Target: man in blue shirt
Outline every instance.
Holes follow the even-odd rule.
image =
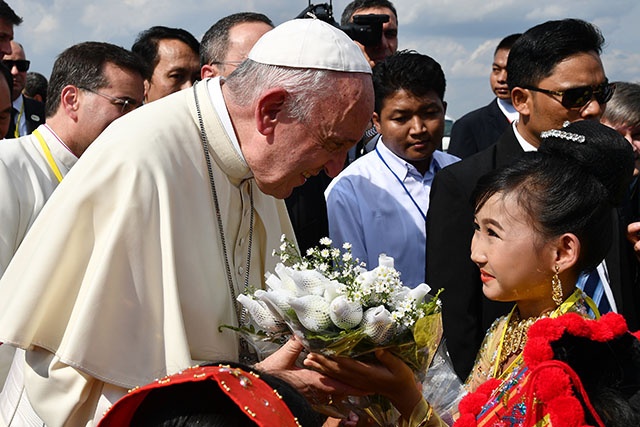
[[[335,178],[326,191],[330,236],[337,246],[345,242],[351,243],[353,256],[366,263],[369,268],[376,267],[380,252],[395,258],[395,266],[401,273],[401,279],[406,286],[414,287],[423,282],[424,278],[426,236],[425,219],[429,203],[429,192],[434,175],[439,169],[457,161],[457,157],[436,150],[443,137],[446,105],[444,101],[445,77],[440,65],[430,57],[411,51],[402,51],[388,58],[374,67],[375,110],[372,121],[381,137],[374,150],[354,162]]]

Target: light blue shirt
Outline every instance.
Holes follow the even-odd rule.
[[[369,270],[378,266],[378,257],[382,252],[395,259],[395,268],[401,273],[401,279],[406,286],[414,287],[423,282],[425,277],[425,262],[426,240],[425,218],[429,205],[429,193],[435,173],[442,168],[459,160],[456,156],[437,151],[433,153],[430,167],[424,176],[413,166],[390,151],[381,139],[377,145],[377,149],[356,160],[338,175],[331,183],[325,192],[327,204],[330,237],[338,248],[345,242],[351,243],[353,256],[366,263]]]

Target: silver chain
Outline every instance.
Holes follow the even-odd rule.
[[[197,82],[193,89],[200,130],[200,135],[203,147],[214,205],[215,209],[217,222],[223,253],[227,278],[234,308],[239,326],[245,325],[247,320],[247,313],[245,309],[239,305],[237,298],[229,261],[221,213],[213,173],[211,160],[209,152],[209,147],[208,138],[205,130],[196,87],[201,82]],[[254,208],[253,193],[251,184],[249,183],[250,216],[248,246],[248,250],[244,283],[245,290],[249,283],[252,243],[254,220]],[[240,337],[240,361],[247,363],[254,363],[256,360],[255,356],[251,356],[246,340]]]

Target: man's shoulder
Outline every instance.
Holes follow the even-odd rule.
[[[29,115],[26,117],[34,119],[30,116],[35,115],[39,115],[38,120],[33,120],[36,121],[44,122],[45,107],[43,103],[24,96],[23,95],[23,100],[25,107],[25,112]]]
[[[363,180],[368,180],[374,173],[375,168],[372,164],[372,161],[376,155],[375,150],[360,157],[350,164],[331,180],[325,191],[325,196],[328,196],[331,191],[335,188],[352,187],[354,183]]]
[[[454,126],[457,124],[467,124],[482,119],[488,115],[492,109],[492,105],[496,102],[495,99],[489,104],[474,110],[467,113],[458,119],[454,122]]]
[[[456,162],[444,168],[437,175],[437,177],[441,175],[443,177],[448,175],[456,178],[463,182],[473,182],[475,184],[478,178],[495,168],[495,161],[497,148],[497,144],[494,144],[489,147],[458,162]]]
[[[4,139],[0,141],[0,161],[6,165],[15,162],[23,162],[29,160],[33,155],[32,145],[29,140],[32,136],[28,135],[18,138]]]
[[[457,156],[444,152],[440,150],[435,150],[432,155],[433,159],[438,165],[441,169],[459,161],[462,160]]]

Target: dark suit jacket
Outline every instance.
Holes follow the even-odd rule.
[[[479,178],[492,170],[513,163],[523,152],[510,125],[496,144],[464,160],[443,169],[436,175],[430,193],[430,205],[427,217],[426,283],[435,289],[445,288],[442,294],[443,310],[444,336],[456,371],[462,380],[467,378],[486,331],[496,318],[507,313],[514,304],[492,302],[483,295],[478,267],[470,260],[470,245],[473,233],[473,208],[470,199]],[[614,224],[613,243],[606,260],[611,286],[618,309],[627,319],[632,330],[637,329],[638,315],[637,297],[638,293],[637,268],[638,264],[633,257],[622,231],[627,225],[620,216],[620,210],[611,209]]]
[[[454,122],[451,132],[450,141],[448,152],[461,158],[466,158],[489,147],[499,139],[509,125],[509,121],[500,109],[496,98],[492,102],[486,106],[468,113]]]
[[[492,302],[483,296],[478,267],[470,260],[470,245],[473,232],[473,207],[470,199],[477,182],[480,177],[493,169],[510,164],[523,153],[511,127],[509,126],[498,142],[487,149],[439,171],[436,175],[431,188],[430,201],[426,224],[427,232],[426,283],[434,289],[444,288],[441,298],[443,303],[444,336],[456,371],[461,378],[465,379],[471,369],[485,332],[494,320],[508,311],[514,304]]]
[[[301,186],[295,188],[290,196],[285,201],[301,254],[305,254],[307,249],[318,245],[321,238],[329,236],[327,210],[324,192],[331,181],[330,177],[323,170],[316,176],[312,176]]]
[[[41,124],[45,123],[45,111],[43,103],[21,95],[23,96],[24,108],[24,117],[25,117],[28,134],[30,134]],[[6,138],[15,138],[14,132],[15,128],[15,122],[10,125],[10,127],[5,137]],[[14,122],[17,118],[17,117],[13,118]]]

